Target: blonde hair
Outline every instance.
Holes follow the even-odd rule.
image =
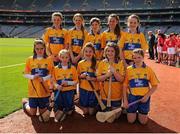
[[[62,13],[58,12],[55,12],[53,13],[51,18],[53,19],[54,16],[59,16],[62,20],[63,18],[63,17]]]
[[[144,57],[144,53],[143,49],[138,48],[133,50],[133,55],[136,54],[138,54],[142,56],[143,57]]]
[[[82,14],[78,13],[76,13],[73,17],[73,21],[74,21],[76,17],[80,17],[84,23],[84,18]]]
[[[65,55],[63,54],[68,54],[70,57],[70,53],[67,49],[63,49],[59,51],[61,52],[58,53],[58,56]]]

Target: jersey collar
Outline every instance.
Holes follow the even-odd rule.
[[[147,66],[143,61],[143,63],[141,67],[144,68]],[[136,68],[135,64],[133,64],[132,67],[135,68]]]

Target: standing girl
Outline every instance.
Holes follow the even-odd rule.
[[[166,42],[167,46],[168,58],[168,65],[174,66],[175,64],[175,58],[176,50],[178,42],[174,33],[171,33],[168,40]]]
[[[73,21],[75,25],[72,29],[69,30],[69,35],[68,33],[69,39],[68,44],[69,42],[69,48],[71,52],[71,59],[73,63],[73,64],[77,64],[81,57],[81,50],[83,46],[85,38],[86,38],[87,34],[87,32],[84,27],[84,19],[82,15],[83,14],[77,13],[76,13],[73,18]]]
[[[74,97],[76,89],[76,85],[78,82],[78,77],[77,72],[75,67],[70,64],[70,54],[68,50],[64,49],[62,49],[59,53],[59,55],[60,63],[55,67],[54,72],[54,76],[53,74],[55,86],[55,96],[57,96],[57,98],[55,101],[55,109],[54,107],[55,115],[55,122],[61,121],[66,118],[66,113],[70,115],[73,111],[75,107],[74,106]]]
[[[121,39],[120,38],[120,43],[119,43],[121,58],[124,61],[126,68],[129,64],[130,66],[133,62],[132,55],[134,49],[137,48],[141,48],[145,51],[144,52],[148,49],[148,45],[145,38],[144,34],[140,32],[139,28],[140,22],[140,20],[138,16],[134,14],[133,14],[129,16],[127,21],[128,31],[124,34],[123,35]]]
[[[120,28],[119,23],[119,16],[116,14],[110,14],[108,18],[108,29],[102,33],[102,47],[105,48],[105,47],[108,42],[115,42],[113,43],[117,44],[123,33]]]
[[[101,82],[101,88],[100,92],[102,100],[103,100],[104,104],[107,104],[108,98],[110,99],[111,106],[110,109],[115,109],[121,106],[122,95],[122,83],[124,79],[124,68],[123,63],[119,58],[119,49],[117,45],[112,42],[109,42],[105,48],[104,51],[104,55],[105,59],[100,62],[98,66],[97,73],[97,80]],[[117,119],[120,115],[120,114],[119,112],[116,117]],[[113,122],[114,120],[114,119],[110,121],[108,122]],[[109,92],[111,92],[110,96],[109,96]]]
[[[99,18],[94,17],[94,19],[93,17],[90,21],[90,27],[91,25],[90,30],[90,32],[89,32],[85,41],[85,45],[87,42],[90,42],[94,44],[95,51],[96,57],[97,60],[101,60],[102,58],[102,41],[100,31],[100,27],[101,23]]]
[[[36,39],[34,42],[33,56],[29,57],[26,62],[24,74],[24,77],[29,79],[28,84],[28,95],[29,101],[27,101],[23,100],[23,108],[25,112],[29,115],[36,115],[37,111],[37,108],[39,108],[39,111],[40,115],[46,111],[49,104],[49,100],[50,92],[48,84],[48,80],[50,79],[52,75],[51,76],[54,67],[51,58],[47,58],[45,43],[40,39]]]
[[[128,122],[133,123],[134,123],[137,117],[137,111],[138,113],[138,120],[139,120],[141,124],[146,124],[148,120],[148,114],[150,107],[150,97],[154,92],[157,88],[158,80],[155,74],[150,67],[147,66],[144,62],[144,51],[141,49],[136,49],[134,50],[133,51],[133,56],[134,64],[128,67],[126,71],[125,81],[124,82],[123,87],[124,107],[127,108],[127,116]],[[128,104],[138,100],[140,100],[140,102],[128,107]],[[129,93],[127,96],[127,92]]]
[[[46,29],[46,31],[43,35],[43,39],[47,47],[47,52],[49,57],[50,55],[53,59],[54,63],[54,65],[57,65],[59,61],[58,55],[59,51],[65,48],[67,48],[67,30],[62,28],[62,24],[63,18],[62,14],[59,12],[55,12],[52,14],[52,18],[53,26]]]
[[[83,49],[83,57],[84,59],[79,62],[77,67],[78,71],[79,81],[79,90],[80,96],[79,101],[82,108],[84,114],[89,114],[91,115],[95,113],[96,107],[98,103],[97,104],[97,100],[93,90],[98,90],[98,85],[95,73],[96,71],[96,62],[95,53],[95,49],[92,43],[91,42],[87,42],[89,43],[86,43]],[[94,87],[91,86],[91,82],[93,86],[94,84]]]
[[[164,43],[166,38],[164,34],[160,33],[158,34],[157,45],[158,58],[156,62],[157,63],[163,62],[162,61],[163,57],[161,56],[163,56],[162,51],[162,47],[163,49]],[[166,42],[166,44],[167,44],[167,43]]]

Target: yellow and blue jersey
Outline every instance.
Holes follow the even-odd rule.
[[[91,32],[90,34],[89,32],[87,36],[84,44],[87,44],[85,43],[90,42],[94,44],[95,51],[96,57],[97,59],[101,59],[102,57],[102,43],[101,34],[100,33],[96,34],[94,34]]]
[[[127,68],[126,73],[125,79],[124,81],[124,85],[130,89],[129,91],[132,95],[139,96],[144,96],[149,90],[151,86],[157,86],[159,82],[159,81],[156,76],[152,69],[149,67],[144,63],[143,63],[142,67],[138,68],[136,68],[135,64],[132,65]]]
[[[78,77],[76,68],[72,65],[68,65],[68,68],[67,69],[63,69],[60,63],[59,65],[58,65],[55,67],[53,75],[54,79],[57,84],[61,85],[62,81],[69,81],[78,82]],[[70,85],[66,86],[63,86],[62,91],[61,89],[62,93],[64,91],[76,90],[76,85]]]
[[[121,100],[122,98],[123,93],[122,92],[122,85],[124,84],[116,80],[114,76],[112,76],[111,93],[111,100],[114,101]],[[107,59],[105,59],[101,61],[98,65],[97,73],[97,77],[103,75],[105,75],[108,71],[108,69],[110,65]],[[101,86],[99,87],[101,87],[100,91],[101,97],[103,100],[107,100],[108,93],[109,87],[109,78],[108,78],[103,82],[101,82]],[[124,66],[122,61],[118,61],[118,62],[112,64],[112,65],[119,74],[123,76],[125,75],[125,71]]]
[[[45,33],[43,35],[43,37],[42,37],[46,45],[49,45],[50,50],[53,55],[58,55],[59,51],[65,48],[66,47],[68,38],[67,31],[66,29],[58,29],[58,30],[53,27],[48,27],[50,28],[47,28]]]
[[[51,58],[33,59],[32,55],[31,57],[29,57],[26,61],[25,69],[24,73],[27,74],[36,75],[34,74],[39,74],[40,77],[46,77],[48,75],[52,75],[53,70],[54,68],[53,63]],[[34,98],[48,97],[50,94],[48,83],[48,81],[43,81],[42,84],[38,78],[35,79],[31,80],[28,81],[28,96]],[[37,90],[37,94],[36,92]]]
[[[133,52],[134,49],[139,48],[143,49],[145,52],[148,48],[148,45],[144,35],[143,33],[139,33],[133,34],[129,32],[125,32],[121,37],[120,41],[119,42],[119,47],[122,49],[124,56],[125,59],[132,60],[132,56]]]
[[[68,33],[68,43],[71,44],[72,48],[72,51],[77,54],[79,54],[84,44],[84,41],[87,35],[88,34],[86,30],[84,30],[84,37],[83,34],[82,30],[77,30],[74,28],[73,28],[69,30]]]
[[[114,32],[106,31],[105,30],[102,34],[102,48],[106,48],[105,47],[108,42],[113,42],[117,44],[119,42],[119,38],[117,36]],[[120,33],[120,39],[121,37],[122,36],[124,32],[122,30]]]
[[[96,77],[96,75],[95,70],[94,72],[92,68],[89,67],[91,67],[91,63],[90,61],[82,60],[78,63],[77,69],[78,73],[78,76],[82,74],[83,73],[85,73],[91,77]],[[79,87],[85,90],[89,91],[93,91],[92,87],[91,86],[88,81],[89,80],[84,79],[80,79],[79,82]],[[98,90],[98,83],[96,81],[92,81],[92,85],[93,84],[95,89],[93,90]]]

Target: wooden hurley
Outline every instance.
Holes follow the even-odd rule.
[[[97,112],[96,117],[96,118],[99,122],[103,122],[102,123],[106,121],[114,115],[119,112],[122,111],[122,108],[120,107],[116,109],[111,111],[105,112]],[[141,99],[136,101],[135,101],[131,103],[128,105],[129,107],[141,101]]]
[[[109,107],[110,109],[111,105],[111,88],[112,80],[112,76],[109,78],[108,91],[107,103],[107,107]]]
[[[88,81],[91,86],[94,93],[100,106],[102,111],[106,109],[106,107],[102,101],[100,97],[94,87],[91,81]]]

